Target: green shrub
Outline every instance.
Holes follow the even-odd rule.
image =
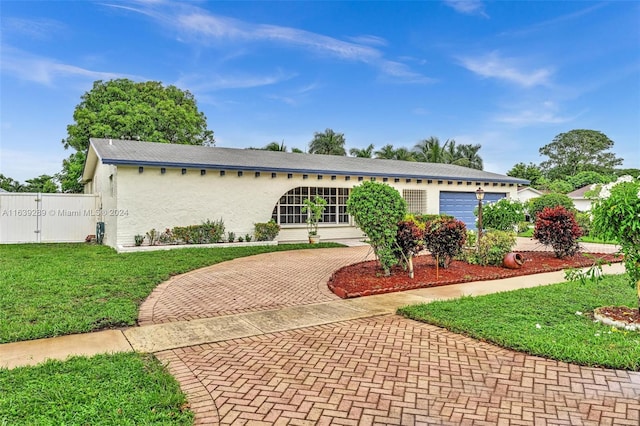
[[[592,221],[591,214],[587,212],[577,212],[575,215],[575,219],[582,231],[582,236],[586,236],[590,235],[591,229],[591,225]]]
[[[549,184],[549,188],[552,192],[565,194],[570,192],[574,190],[574,186],[570,183],[564,180],[560,179],[555,179]]]
[[[225,231],[225,227],[222,219],[215,221],[208,220],[199,225],[193,225],[182,227],[173,227],[172,234],[176,240],[180,241],[186,244],[206,244],[217,243],[221,241]]]
[[[475,247],[477,239],[477,234],[478,233],[473,230],[467,230],[466,235],[466,239],[464,247],[466,248],[470,248]]]
[[[280,226],[272,218],[269,222],[263,223],[254,223],[254,235],[256,241],[273,241],[277,236],[280,230]]]
[[[571,198],[564,194],[554,193],[550,193],[529,200],[527,204],[527,209],[532,221],[535,223],[538,214],[546,207],[554,207],[561,206],[570,211],[575,211],[575,206]]]
[[[230,231],[227,236],[227,241],[230,243],[234,242],[236,237],[235,233]]]
[[[425,224],[430,221],[440,218],[445,218],[450,219],[454,218],[453,216],[446,214],[416,214],[414,215],[408,215],[411,217],[417,222],[423,224]]]
[[[517,225],[517,231],[516,231],[518,234],[526,232],[530,229],[531,223],[526,221],[519,221]]]
[[[135,247],[136,246],[141,246],[145,238],[145,236],[138,234],[134,236]]]
[[[374,251],[386,275],[390,275],[390,268],[398,262],[394,253],[399,222],[405,217],[407,207],[405,201],[397,190],[384,183],[370,182],[365,182],[353,188],[347,201],[347,212],[354,217],[354,221],[367,236]]]
[[[461,253],[465,243],[467,234],[465,224],[459,220],[439,217],[427,223],[425,229],[425,246],[430,251],[432,256],[436,259],[440,267],[448,267],[452,260]]]
[[[483,235],[475,251],[469,253],[467,257],[467,262],[484,266],[489,265],[501,266],[505,255],[510,252],[516,244],[516,234],[512,231],[505,231],[493,230]]]
[[[307,215],[306,221],[309,236],[318,236],[318,225],[320,221],[322,221],[324,211],[326,210],[327,200],[320,196],[316,196],[312,199],[307,198],[303,200],[302,213]]]
[[[164,232],[162,232],[158,238],[159,242],[162,244],[175,244],[176,242],[172,232],[170,228],[166,228]]]
[[[561,258],[574,255],[578,251],[579,247],[578,240],[582,234],[581,230],[576,221],[573,213],[562,206],[557,206],[551,208],[547,207],[539,213],[535,223],[534,238],[538,240],[545,245],[551,245],[557,257]]]
[[[640,180],[627,176],[622,176],[616,182],[603,186],[600,191],[599,199],[594,205],[592,212],[594,216],[593,227],[596,235],[617,240],[621,246],[621,250],[624,255],[625,269],[631,283],[636,286],[639,311],[640,309]]]
[[[159,235],[156,229],[154,229],[156,228],[152,229],[146,233],[146,236],[149,241],[149,245],[152,246],[156,244],[158,239]]]
[[[518,223],[525,220],[524,209],[524,205],[519,201],[504,198],[496,202],[489,203],[483,206],[483,228],[505,231],[513,231]],[[476,215],[478,213],[476,208]]]

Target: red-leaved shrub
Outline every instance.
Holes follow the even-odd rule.
[[[412,220],[403,220],[398,223],[398,228],[396,242],[403,255],[407,257],[417,255],[420,251],[424,249],[424,231],[419,224]]]
[[[440,217],[426,223],[425,234],[425,245],[435,259],[437,259],[439,266],[446,268],[450,264],[454,257],[461,253],[466,240],[466,227],[464,223],[458,220],[451,218]]]
[[[557,258],[561,258],[574,255],[579,249],[578,239],[582,236],[582,231],[580,227],[576,222],[574,214],[561,206],[551,208],[546,207],[537,215],[534,232],[534,238],[538,240],[545,245],[551,245]]]
[[[399,261],[409,272],[410,277],[413,278],[413,265],[412,258],[424,249],[424,226],[411,219],[398,222],[398,228],[396,240],[397,249],[395,254]]]

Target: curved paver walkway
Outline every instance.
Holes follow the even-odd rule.
[[[507,424],[522,425],[638,425],[640,421],[640,373],[583,367],[517,353],[455,334],[440,328],[391,315],[320,326],[161,352],[156,354],[177,378],[188,396],[198,424],[205,424],[414,425]]]
[[[326,284],[332,273],[340,267],[374,258],[369,245],[343,248],[300,250],[262,254],[221,263],[176,276],[158,286],[140,307],[138,323],[144,325],[208,318],[219,316],[331,301],[340,299],[330,291]]]

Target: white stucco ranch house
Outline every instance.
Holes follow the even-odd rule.
[[[302,213],[303,200],[318,194],[328,201],[319,232],[323,240],[333,239],[358,238],[363,235],[345,209],[350,189],[364,181],[385,182],[399,191],[407,202],[411,212],[432,214],[448,213],[464,221],[470,229],[474,227],[473,209],[477,206],[475,192],[480,186],[485,192],[485,202],[495,201],[503,197],[516,198],[518,185],[529,184],[524,180],[494,173],[452,165],[337,156],[169,144],[110,139],[91,139],[82,178],[85,185],[85,193],[98,195],[101,215],[98,219],[105,223],[104,243],[115,248],[133,245],[135,234],[144,234],[152,228],[162,231],[167,228],[199,224],[206,220],[223,220],[227,231],[242,235],[253,232],[254,223],[266,222],[273,218],[282,226],[278,241],[305,241],[307,237],[305,217]]]

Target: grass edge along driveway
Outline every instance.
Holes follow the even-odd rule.
[[[157,285],[175,275],[236,258],[277,251],[337,247],[343,246],[333,243],[311,244],[284,244],[272,246],[252,246],[221,248],[190,248],[161,251],[117,254],[110,246],[80,244],[34,244],[0,245],[0,343],[37,339],[135,325],[140,305]]]

